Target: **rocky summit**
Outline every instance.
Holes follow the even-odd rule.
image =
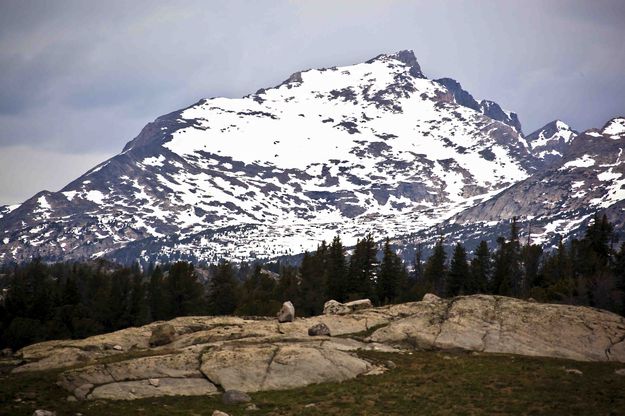
[[[52,369],[61,370],[57,383],[79,400],[102,399],[129,399],[174,395],[213,395],[227,391],[248,392],[289,389],[316,383],[347,380],[355,377],[378,374],[393,365],[374,363],[358,354],[359,350],[407,353],[414,350],[457,349],[479,352],[555,357],[584,361],[610,361],[625,362],[625,318],[601,310],[584,307],[544,304],[497,296],[477,295],[443,299],[428,294],[423,301],[382,307],[361,309],[342,315],[327,314],[280,324],[275,318],[207,317],[181,317],[168,322],[175,331],[168,344],[150,347],[150,339],[162,322],[80,340],[44,342],[26,347],[16,354],[23,361],[13,372],[33,372]],[[308,329],[316,325],[324,326],[331,335],[308,335]]]
[[[84,174],[57,192],[42,191],[20,205],[0,207],[0,262],[23,261],[38,257],[48,261],[105,257],[120,263],[184,260],[216,262],[221,259],[236,261],[272,258],[300,254],[339,233],[348,246],[367,233],[395,238],[398,243],[423,240],[454,224],[463,224],[471,238],[496,239],[499,230],[493,226],[515,215],[538,224],[545,241],[579,233],[587,224],[588,212],[606,208],[612,218],[622,217],[623,141],[618,118],[612,121],[615,127],[578,134],[558,120],[525,138],[517,115],[486,99],[479,102],[454,79],[428,80],[412,51],[400,51],[348,66],[306,70],[293,74],[278,86],[263,89],[242,98],[210,98],[153,120],[117,155]],[[517,191],[541,183],[540,193],[519,203],[509,204]],[[554,216],[554,199],[570,207],[562,216]],[[572,169],[586,169],[584,176],[567,174]],[[581,204],[588,209],[580,211],[573,207]]]

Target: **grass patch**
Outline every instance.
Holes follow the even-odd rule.
[[[382,375],[362,377],[341,383],[327,383],[286,391],[252,393],[253,400],[260,409],[254,412],[246,411],[244,405],[226,406],[222,404],[220,396],[196,397],[176,397],[130,401],[92,401],[72,403],[66,401],[67,393],[54,384],[58,371],[13,375],[2,372],[0,378],[0,415],[31,415],[36,408],[56,410],[58,415],[74,415],[78,412],[91,416],[130,415],[211,415],[216,408],[233,415],[441,415],[507,415],[511,414],[534,415],[569,415],[573,414],[618,415],[625,414],[625,376],[615,375],[614,370],[625,366],[617,363],[590,363],[565,360],[504,355],[437,352],[415,352],[411,354],[385,353],[368,351],[359,353],[365,358],[375,362],[394,361],[397,367]],[[565,368],[573,368],[582,371],[582,375],[566,373]]]

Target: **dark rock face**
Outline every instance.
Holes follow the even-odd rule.
[[[492,101],[487,100],[483,100],[480,102],[480,106],[482,113],[491,118],[502,122],[514,128],[518,132],[523,135],[520,121],[516,113],[510,112],[506,112],[496,103]]]
[[[469,108],[482,113],[482,109],[480,105],[473,97],[470,93],[463,89],[460,83],[453,79],[449,78],[440,78],[435,81],[445,86],[454,96],[456,103],[465,107]]]
[[[444,86],[453,94],[455,102],[460,105],[474,110],[481,113],[494,120],[499,121],[512,127],[522,135],[522,129],[520,121],[516,113],[504,111],[499,104],[489,100],[483,100],[478,103],[470,93],[462,88],[461,84],[455,80],[450,78],[441,78],[434,81]]]

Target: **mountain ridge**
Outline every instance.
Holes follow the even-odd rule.
[[[297,254],[314,248],[319,241],[340,234],[349,245],[369,231],[381,236],[414,235],[444,222],[544,170],[544,161],[535,155],[511,115],[505,112],[510,125],[457,102],[461,87],[454,92],[437,80],[426,79],[412,50],[382,54],[364,63],[296,72],[283,83],[240,98],[205,98],[190,106],[159,117],[147,125],[117,155],[101,163],[57,192],[40,192],[19,206],[0,210],[0,262],[22,261],[39,255],[47,260],[104,256],[126,262],[177,259],[191,259],[214,262],[223,258],[238,261]]]

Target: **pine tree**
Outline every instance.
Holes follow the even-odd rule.
[[[573,277],[573,271],[571,259],[568,250],[560,237],[560,239],[557,250],[547,255],[543,263],[540,281],[542,281],[542,285],[545,289],[546,300],[573,303],[573,295],[576,287]]]
[[[273,316],[279,308],[279,302],[275,298],[277,282],[268,272],[264,271],[261,265],[257,264],[250,276],[245,279],[240,294],[236,314],[250,316]]]
[[[579,257],[576,262],[579,267],[589,305],[609,309],[614,308],[611,292],[615,289],[616,284],[613,272],[611,266],[613,259],[613,254],[612,245],[614,237],[614,227],[608,220],[605,214],[601,216],[597,213],[588,227],[584,236],[579,243],[576,254]]]
[[[164,320],[173,317],[168,314],[169,307],[166,303],[167,299],[165,292],[163,273],[160,266],[156,266],[151,273],[148,291],[149,307],[152,320]]]
[[[523,268],[523,274],[522,285],[520,295],[521,297],[525,298],[529,297],[530,291],[532,287],[540,286],[542,279],[540,268],[543,251],[542,247],[537,245],[529,244],[521,247],[521,256]],[[567,278],[571,278],[570,274]]]
[[[299,285],[296,268],[292,266],[283,266],[281,270],[277,290],[277,298],[280,302],[291,301],[298,309],[300,302],[300,296]],[[279,307],[272,313],[274,314],[279,311]]]
[[[415,253],[414,266],[413,264],[414,270],[414,282],[418,282],[422,281],[424,272],[423,267],[423,261],[422,246],[420,242],[416,246]]]
[[[617,288],[620,293],[620,308],[619,313],[625,317],[625,242],[622,243],[618,252],[615,257],[614,268],[614,272],[617,284]]]
[[[141,326],[147,324],[149,321],[149,308],[147,300],[146,290],[141,272],[134,271],[132,278],[132,285],[130,299],[130,314],[131,324],[134,326]]]
[[[130,291],[131,291],[129,278],[130,270],[126,268],[114,272],[111,277],[111,282],[110,291],[108,295],[106,319],[105,324],[109,330],[115,330],[128,327],[131,323],[129,302],[130,304]]]
[[[180,261],[172,265],[166,278],[164,284],[166,291],[170,317],[187,316],[201,313],[204,308],[204,304],[203,300],[204,294],[203,286],[198,282],[194,271],[194,267],[189,263]],[[224,292],[224,297],[223,302],[229,302]],[[229,263],[226,267],[232,273]],[[233,307],[230,313],[234,311]]]
[[[327,295],[329,299],[334,299],[340,302],[344,302],[347,298],[348,283],[347,278],[347,269],[345,257],[345,250],[339,236],[335,236],[328,250],[326,265],[326,270],[325,277],[326,279]]]
[[[470,284],[468,288],[468,293],[489,293],[489,287],[492,275],[492,257],[487,242],[482,239],[476,250],[470,265],[470,276],[471,274]]]
[[[457,243],[454,249],[450,264],[450,267],[447,280],[446,291],[447,296],[454,296],[467,294],[469,291],[469,268],[467,260],[466,250],[461,243]]]
[[[386,304],[394,302],[399,297],[405,275],[405,271],[401,259],[392,249],[390,245],[390,240],[387,236],[383,249],[383,258],[380,264],[377,279],[377,296],[380,304]]]
[[[325,286],[325,276],[322,255],[318,252],[311,254],[305,253],[300,266],[300,277],[301,279],[300,294],[301,299],[299,309],[301,311],[300,315],[305,316],[313,316],[321,314],[325,300],[327,300]]]
[[[358,241],[355,247],[353,255],[350,259],[348,284],[349,290],[348,295],[350,299],[368,298],[374,300],[374,292],[373,288],[376,277],[375,274],[377,266],[377,248],[374,240],[371,234],[367,234],[363,239]]]
[[[434,247],[432,255],[428,259],[424,268],[424,290],[427,292],[433,292],[439,295],[443,295],[447,271],[446,262],[446,255],[442,238],[437,241]]]
[[[214,315],[228,315],[233,314],[237,306],[237,295],[238,289],[234,271],[232,265],[226,261],[222,261],[216,268],[215,274],[210,281],[208,299],[210,312]]]
[[[517,218],[514,216],[511,223],[509,240],[506,245],[507,257],[509,264],[509,271],[510,293],[513,296],[519,297],[522,295],[523,281],[523,271],[521,257],[521,246],[519,241],[518,232]]]

